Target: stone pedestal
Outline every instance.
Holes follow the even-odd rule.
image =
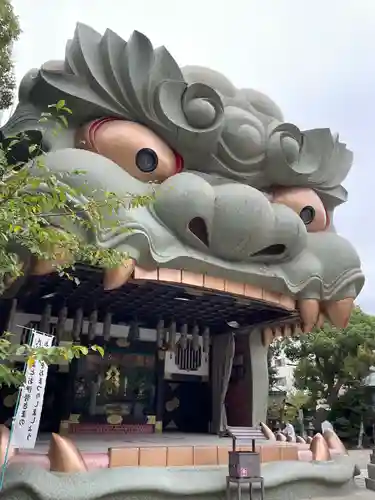
[[[370,456],[370,462],[367,466],[368,474],[368,478],[365,479],[366,484],[366,488],[375,491],[375,448]]]

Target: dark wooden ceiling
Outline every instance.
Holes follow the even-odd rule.
[[[57,316],[59,309],[64,306],[68,307],[70,318],[78,308],[82,308],[87,318],[94,309],[98,309],[98,321],[102,321],[107,310],[112,313],[112,324],[137,320],[144,328],[155,328],[158,321],[163,318],[166,325],[172,320],[176,321],[178,327],[185,323],[210,328],[211,333],[221,333],[228,330],[228,322],[236,321],[241,327],[273,321],[282,321],[292,317],[292,313],[276,306],[252,299],[238,301],[228,293],[222,292],[213,293],[206,291],[198,295],[190,294],[187,286],[166,284],[150,281],[139,282],[131,281],[119,289],[112,291],[105,291],[102,284],[103,275],[101,270],[81,265],[73,271],[76,281],[54,274],[42,277],[29,277],[17,293],[19,311],[41,315],[47,303],[52,304],[52,316]],[[0,310],[5,311],[10,301],[3,299],[0,303]]]

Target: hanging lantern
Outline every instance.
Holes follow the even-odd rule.
[[[187,347],[188,339],[187,334],[188,336],[188,326],[189,325],[186,324],[182,325],[181,330],[180,344],[182,349],[186,349]]]
[[[175,351],[176,347],[176,329],[177,331],[176,322],[174,321],[172,321],[170,326],[169,329],[169,349],[173,351]]]
[[[202,337],[203,337],[203,349],[204,353],[209,353],[210,342],[210,338],[209,327],[205,327]]]
[[[156,330],[157,338],[157,345],[158,349],[161,349],[163,347],[164,341],[164,320],[159,320]]]
[[[194,351],[198,351],[199,349],[199,328],[196,324],[193,328],[192,333],[192,347]]]

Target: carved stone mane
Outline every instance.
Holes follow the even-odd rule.
[[[62,98],[73,112],[70,123],[72,127],[103,116],[113,116],[141,123],[155,132],[185,159],[185,169],[202,171],[226,176],[260,189],[266,189],[274,185],[311,187],[318,192],[329,211],[346,200],[347,194],[341,184],[351,167],[352,153],[327,129],[319,129],[302,132],[293,124],[285,123],[280,110],[274,102],[265,95],[250,89],[236,89],[226,77],[212,70],[192,66],[181,70],[175,60],[164,47],[154,49],[146,36],[135,31],[127,42],[108,28],[103,36],[84,24],[77,24],[74,38],[66,43],[65,61],[49,61],[38,70],[26,75],[20,89],[20,109],[7,125],[4,133],[20,129],[41,128],[37,123],[42,109]]]

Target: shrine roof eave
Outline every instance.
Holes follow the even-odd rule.
[[[52,306],[52,315],[57,316],[60,309],[66,305],[71,318],[77,309],[81,308],[87,318],[95,308],[98,312],[98,321],[102,320],[107,312],[112,312],[112,323],[128,323],[136,319],[143,328],[155,328],[158,321],[162,318],[165,322],[176,321],[178,325],[185,324],[209,327],[212,334],[224,333],[235,323],[239,333],[248,331],[250,326],[286,323],[294,323],[300,318],[296,310],[285,307],[278,303],[265,301],[260,298],[244,297],[225,291],[203,289],[192,284],[164,282],[156,279],[139,279],[135,276],[118,289],[106,291],[103,286],[103,270],[89,266],[77,265],[69,278],[60,276],[56,273],[45,276],[29,276],[13,295],[17,300],[17,310],[31,314],[42,314],[47,303]],[[0,300],[0,309],[10,297]]]

